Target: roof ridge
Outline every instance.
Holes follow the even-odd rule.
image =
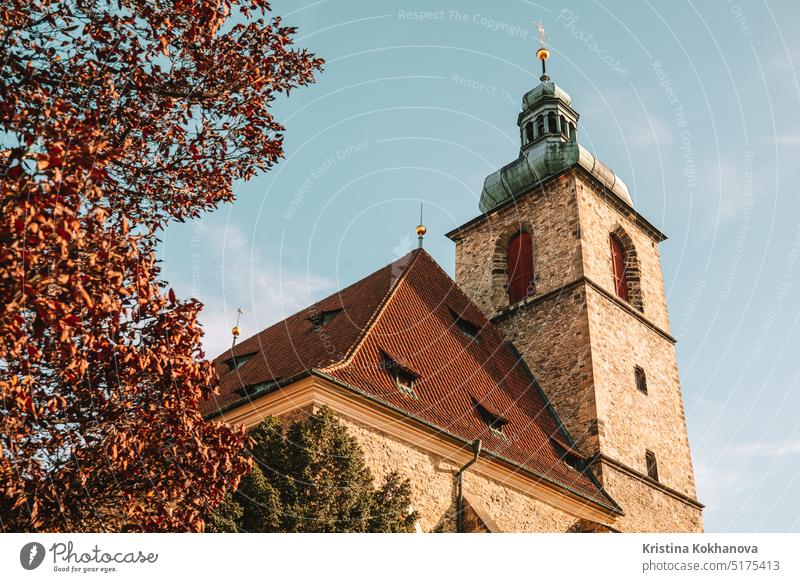
[[[448,279],[452,284],[452,288],[464,298],[469,306],[475,307],[493,329],[494,325],[491,320],[463,290],[458,284],[453,277],[450,276],[432,256],[428,255],[435,269],[436,269]],[[459,314],[460,317],[463,314]]]
[[[405,259],[410,256],[407,266],[392,284],[376,309],[362,330],[358,338],[352,343],[344,357],[332,364],[318,369],[326,374],[337,370],[349,364],[365,341],[370,332],[382,315],[401,284],[405,279],[417,261],[418,257],[426,252],[422,249],[414,249],[402,257],[390,263],[386,266],[391,266],[400,263]]]
[[[342,295],[352,288],[362,283],[367,279],[398,262],[402,261],[405,257],[412,254],[419,249],[414,249],[402,257],[393,261],[357,280],[343,288],[336,290],[324,297],[312,303],[301,308],[280,320],[273,323],[239,342],[235,347],[227,349],[209,361],[215,362],[219,361],[224,356],[235,357],[243,355],[242,353],[232,354],[237,347],[240,352],[243,345],[271,329],[283,325],[293,318],[301,315],[315,306],[322,304],[338,296]],[[386,297],[392,292],[392,286],[386,291]],[[255,352],[261,351],[260,346]],[[244,353],[250,353],[248,348]]]

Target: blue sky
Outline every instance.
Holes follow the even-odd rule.
[[[800,411],[800,196],[800,133],[797,24],[800,8],[798,2],[569,2],[541,5],[530,2],[340,2],[324,0],[306,3],[274,1],[274,11],[299,28],[297,41],[328,61],[317,83],[276,104],[275,112],[286,125],[286,158],[269,173],[238,186],[238,200],[197,222],[170,226],[163,240],[164,277],[184,296],[193,295],[205,303],[206,347],[212,357],[228,346],[237,306],[245,310],[241,326],[247,336],[373,271],[413,247],[420,202],[425,204],[426,248],[452,276],[454,247],[442,234],[475,216],[483,178],[518,155],[517,117],[521,95],[538,83],[536,19],[543,21],[552,53],[547,67],[554,81],[570,93],[580,117],[579,140],[627,182],[637,209],[670,237],[661,249],[699,491],[708,531],[800,531],[800,432],[797,421]]]

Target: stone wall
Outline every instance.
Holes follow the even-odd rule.
[[[640,271],[640,281],[644,307],[643,313],[650,321],[669,334],[669,319],[658,243],[642,227],[637,225],[635,214],[621,212],[615,205],[610,203],[603,189],[581,174],[576,174],[575,187],[579,208],[581,235],[581,248],[584,274],[609,292],[614,293],[613,273],[609,235],[620,228],[629,236],[636,250]]]
[[[694,479],[673,343],[639,322],[634,316],[624,312],[613,302],[590,287],[587,294],[594,383],[603,389],[595,390],[597,415],[604,427],[604,433],[600,437],[600,451],[640,473],[646,473],[645,453],[648,449],[655,454],[658,467],[659,481],[693,498],[696,494]],[[634,366],[639,366],[646,372],[647,394],[642,394],[635,385]]]
[[[695,499],[695,485],[674,348],[669,333],[669,322],[657,235],[634,212],[618,203],[580,169],[571,169],[511,204],[496,210],[456,235],[456,282],[491,317],[500,331],[517,346],[580,448],[588,456],[602,454],[631,469],[627,474],[600,470],[597,476],[627,514],[620,527],[623,531],[696,531],[702,528],[701,512],[691,501],[681,500],[679,494]],[[497,258],[497,242],[507,231],[529,224],[535,252],[536,293],[514,307],[496,290],[503,262]],[[642,310],[615,297],[609,233],[618,232],[635,251]],[[672,497],[655,484],[630,475],[646,473],[645,450],[653,451],[658,463],[659,481],[680,493]],[[647,376],[647,395],[640,392],[635,386],[634,366],[642,366]]]
[[[541,300],[536,300],[495,320],[496,328],[517,347],[580,450],[588,456],[599,449],[598,437],[603,427],[597,422],[593,370],[589,340],[589,320],[587,315],[586,294],[582,285],[562,293],[554,294]]]
[[[453,237],[456,242],[456,281],[463,290],[487,316],[491,317],[508,304],[507,285],[507,267],[504,252],[497,253],[498,241],[510,239],[510,235],[523,229],[532,233],[534,249],[535,298],[559,288],[567,280],[574,280],[582,275],[582,261],[580,243],[577,237],[578,217],[574,178],[568,173],[549,182],[542,188],[490,215],[478,225],[468,227]]]
[[[624,532],[703,532],[703,522],[701,510],[697,507],[657,489],[645,482],[630,476],[608,465],[604,465],[602,471],[602,481],[606,490],[625,510],[626,515],[620,518],[615,527]]]
[[[398,471],[402,477],[410,480],[414,508],[419,514],[419,529],[425,532],[440,531],[455,532],[455,475],[458,468],[443,459],[390,437],[374,428],[364,426],[346,418],[338,417],[361,446],[368,466],[379,483],[392,471]],[[469,470],[464,473],[464,493],[472,500],[485,508],[502,532],[566,532],[578,522],[578,518],[495,481],[487,479]]]

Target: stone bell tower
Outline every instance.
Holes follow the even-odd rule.
[[[519,157],[486,178],[480,201],[480,215],[447,235],[456,243],[456,282],[518,349],[542,387],[596,476],[625,512],[618,525],[622,531],[702,531],[702,505],[698,504],[674,346],[670,327],[658,244],[667,238],[635,210],[625,183],[578,143],[577,117],[569,95],[551,81],[544,70],[547,48],[537,53],[543,64],[541,83],[524,96],[518,122],[521,140]]]

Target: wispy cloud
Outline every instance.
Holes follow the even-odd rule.
[[[800,46],[789,46],[788,50],[782,50],[775,53],[767,62],[766,67],[768,72],[774,73],[778,73],[780,77],[790,82],[794,83],[795,80],[792,78],[792,74],[800,74],[800,68],[797,67],[798,58],[800,58]]]
[[[656,146],[663,148],[670,146],[673,142],[673,131],[661,118],[651,116],[646,119],[632,122],[626,130],[626,140],[630,148],[655,148]]]
[[[783,442],[761,442],[737,444],[726,447],[713,446],[696,452],[694,463],[698,497],[706,506],[705,514],[717,512],[717,519],[727,520],[726,529],[735,523],[742,507],[748,505],[761,488],[773,480],[773,472],[764,470],[764,466],[800,453],[800,439],[791,438]]]
[[[745,215],[761,198],[767,195],[762,186],[762,174],[758,172],[758,158],[747,158],[744,153],[741,158],[721,155],[719,159],[703,160],[697,164],[697,184],[696,189],[699,205],[705,217],[706,233],[714,233],[722,226],[735,220],[743,221],[747,219]]]
[[[695,468],[698,496],[706,506],[706,513],[726,508],[729,500],[743,493],[752,487],[752,483],[746,481],[741,473],[722,466],[717,462],[710,463],[700,458],[695,459]]]
[[[800,438],[779,443],[762,443],[764,442],[746,444],[734,447],[735,452],[743,454],[747,454],[759,456],[772,457],[778,457],[797,454],[800,454]]]
[[[194,295],[205,304],[199,318],[204,330],[203,342],[207,357],[214,358],[231,346],[231,329],[236,323],[236,308],[241,307],[244,312],[240,324],[243,337],[248,337],[306,307],[333,290],[333,282],[329,279],[305,272],[298,272],[284,266],[279,259],[268,256],[255,245],[240,227],[229,225],[223,228],[200,223],[195,230],[202,242],[200,256],[195,258],[194,288],[187,292],[186,285],[179,287],[182,295]]]

